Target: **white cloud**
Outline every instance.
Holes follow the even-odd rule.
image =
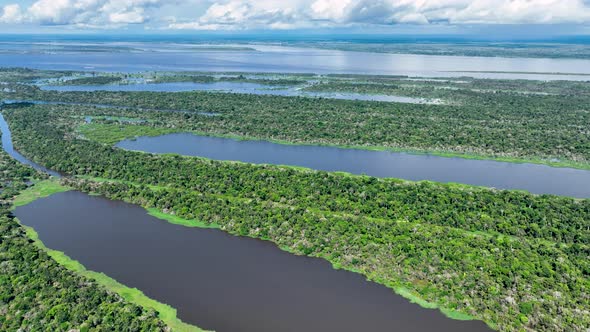
[[[577,0],[506,0],[502,1],[480,0],[471,3],[460,11],[454,11],[450,17],[450,22],[455,23],[495,23],[499,24],[540,23],[586,23],[590,21],[590,8],[583,1]]]
[[[20,6],[17,4],[9,4],[11,5],[6,5],[2,10],[2,15],[0,15],[0,23],[12,23],[12,24],[21,22],[23,18]]]
[[[461,24],[481,23],[486,24],[526,24],[533,23],[542,24],[565,23],[590,23],[590,6],[582,0],[293,0],[289,1],[255,0],[213,2],[204,15],[195,20],[181,24],[177,23],[171,24],[169,28],[195,28],[216,26],[238,28],[283,28],[321,26],[382,25],[405,24],[425,24],[438,23]]]
[[[134,10],[122,12],[117,12],[109,14],[109,22],[117,24],[133,24],[144,23],[146,18],[144,17],[144,13],[142,9],[134,9]]]
[[[0,21],[6,23],[24,23],[44,25],[71,25],[83,27],[117,26],[129,24],[145,23],[151,19],[148,10],[156,9],[170,1],[160,0],[38,0],[23,11],[18,5],[9,5],[4,8]]]
[[[129,24],[145,24],[149,27],[161,27],[173,29],[201,29],[205,30],[262,28],[283,29],[310,27],[370,25],[419,24],[521,24],[590,23],[590,2],[583,0],[37,0],[27,8],[14,4],[5,6],[0,13],[0,23],[23,23],[44,25],[105,26],[119,26]]]
[[[317,0],[311,4],[311,16],[313,19],[334,21],[338,21],[345,17],[346,11],[350,4],[351,4],[352,0]]]
[[[298,10],[292,7],[288,3],[277,1],[268,0],[266,1],[247,2],[245,1],[231,1],[223,4],[215,3],[211,5],[196,23],[199,26],[205,26],[209,27],[216,26],[220,26],[246,28],[263,26],[278,29],[295,27],[298,23],[303,23],[298,20],[299,16]]]

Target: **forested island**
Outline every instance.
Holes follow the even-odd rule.
[[[122,200],[181,218],[187,226],[218,227],[231,234],[268,240],[293,253],[326,259],[339,268],[355,271],[427,307],[437,307],[452,318],[484,320],[491,328],[503,331],[583,331],[590,323],[590,246],[590,200],[442,183],[405,181],[271,165],[261,165],[174,155],[157,155],[115,148],[113,144],[126,138],[175,132],[194,132],[213,135],[271,140],[291,144],[320,144],[436,153],[590,168],[590,137],[588,133],[590,86],[584,82],[557,82],[482,80],[432,80],[403,77],[344,75],[314,77],[304,89],[319,91],[349,91],[435,98],[444,101],[436,105],[411,104],[298,97],[200,92],[61,92],[41,90],[30,82],[52,76],[47,72],[5,70],[1,79],[12,92],[0,93],[3,99],[22,101],[4,105],[2,111],[12,131],[15,148],[35,162],[66,175],[61,185],[118,200]],[[302,76],[288,77],[280,79],[299,81]],[[163,324],[152,314],[151,324]],[[42,176],[28,172],[23,177]]]
[[[590,88],[586,82],[557,82],[463,79],[441,80],[352,75],[332,75],[317,78],[301,89],[312,91],[354,92],[368,94],[387,94],[440,100],[434,105],[263,95],[198,92],[119,92],[115,91],[63,92],[41,90],[33,85],[8,85],[9,92],[0,93],[4,99],[120,106],[129,108],[120,115],[127,116],[140,109],[151,109],[172,111],[152,114],[152,126],[215,135],[261,139],[296,144],[319,144],[368,149],[384,149],[476,158],[532,162],[588,169],[590,154],[590,142],[587,130],[590,114],[584,107],[590,102]],[[302,79],[282,76],[278,82]],[[5,75],[10,82],[15,75],[10,70]],[[33,78],[48,74],[33,72]],[[264,78],[243,78],[250,80],[261,80]],[[202,75],[196,75],[197,79],[202,80]],[[219,81],[226,78],[211,78]],[[109,129],[104,132],[116,132]]]

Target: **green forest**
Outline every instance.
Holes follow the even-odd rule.
[[[424,181],[418,182],[318,171],[285,166],[262,165],[128,151],[113,147],[120,139],[183,132],[247,139],[262,139],[287,144],[319,144],[371,149],[386,149],[545,164],[590,169],[590,82],[503,80],[460,78],[411,78],[403,76],[212,73],[188,72],[89,75],[83,72],[0,69],[0,98],[17,102],[3,105],[2,111],[11,128],[15,147],[31,160],[67,175],[61,184],[80,190],[166,212],[186,220],[188,225],[218,227],[231,234],[269,240],[289,252],[326,259],[336,267],[356,272],[426,306],[435,306],[451,317],[480,319],[500,331],[584,331],[590,324],[590,200]],[[168,329],[156,311],[131,303],[89,278],[67,269],[41,250],[9,212],[15,196],[48,176],[18,164],[3,153],[0,160],[2,261],[0,311],[0,330],[47,326],[54,330],[112,330],[123,325],[146,331]],[[310,92],[380,94],[437,100],[438,104],[415,104],[208,92],[61,92],[40,90],[38,82],[65,84],[133,84],[133,80],[152,83],[175,82],[212,83],[226,81],[264,84],[270,88],[297,87]],[[51,287],[50,281],[59,280],[60,288]]]
[[[312,144],[333,145],[366,149],[386,149],[521,162],[525,161],[586,169],[590,168],[590,136],[588,132],[590,96],[590,85],[586,82],[556,82],[460,79],[444,80],[421,80],[397,77],[350,75],[321,76],[303,89],[312,91],[351,92],[371,94],[386,94],[440,100],[441,104],[433,105],[301,97],[201,92],[66,92],[44,91],[33,85],[13,84],[7,86],[15,92],[0,92],[0,98],[15,100],[32,100],[54,102],[119,106],[117,116],[139,117],[153,121],[137,125],[148,126],[177,131],[189,131],[210,135],[261,139],[293,144]],[[283,76],[278,80],[299,81],[301,76]],[[143,113],[138,109],[162,111]],[[15,76],[8,71],[7,81]],[[167,78],[172,79],[183,75],[176,74]],[[112,126],[104,132],[114,131]],[[44,72],[35,76],[48,75]]]
[[[294,253],[325,258],[338,267],[358,272],[377,282],[437,305],[452,316],[469,316],[479,319],[500,330],[576,331],[590,325],[589,307],[590,267],[590,201],[547,195],[538,196],[519,191],[503,191],[459,185],[386,179],[275,166],[216,161],[173,155],[156,155],[122,150],[84,135],[85,116],[93,116],[100,125],[125,128],[132,127],[179,129],[185,119],[189,126],[198,123],[206,124],[217,116],[200,115],[193,112],[160,112],[132,109],[96,108],[83,106],[14,104],[6,106],[3,112],[12,129],[15,146],[28,157],[50,168],[72,175],[63,181],[81,190],[154,208],[200,223],[213,224],[232,234],[267,239]],[[168,110],[171,103],[214,103],[218,95],[196,94],[190,99],[179,93],[174,101],[161,102]],[[141,99],[132,94],[105,93],[104,97],[119,97],[104,102],[141,106]],[[240,96],[242,100],[261,103],[257,96]],[[154,108],[167,94],[154,94]],[[228,109],[210,107],[203,110],[231,113]],[[262,130],[253,123],[243,125],[250,130]],[[244,102],[235,109],[251,109],[255,109]],[[80,94],[61,94],[69,99]]]

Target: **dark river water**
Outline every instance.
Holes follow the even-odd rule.
[[[319,170],[332,171],[343,171],[355,174],[364,174],[379,177],[392,177],[410,180],[430,180],[440,182],[453,182],[506,189],[520,189],[539,194],[551,194],[585,198],[590,197],[590,171],[567,168],[559,168],[536,164],[499,162],[487,160],[475,160],[382,151],[372,151],[319,146],[308,146],[286,145],[260,141],[241,141],[230,139],[195,135],[187,133],[180,133],[153,137],[142,137],[132,140],[125,140],[115,145],[121,148],[156,153],[173,153],[192,156],[198,156],[220,160],[233,160],[245,162],[301,166]]]
[[[72,191],[53,195],[16,209],[15,214],[23,224],[33,227],[47,247],[62,251],[91,270],[102,272],[128,286],[140,289],[148,296],[175,307],[181,320],[221,332],[334,331],[342,332],[375,331],[490,331],[483,323],[478,321],[458,321],[447,318],[437,310],[430,310],[411,303],[386,287],[367,281],[359,274],[335,269],[325,260],[293,255],[279,249],[272,243],[244,237],[236,237],[215,229],[189,228],[172,224],[148,215],[145,210],[138,206]]]

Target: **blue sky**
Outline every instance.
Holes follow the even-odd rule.
[[[590,0],[26,0],[22,1],[0,0],[0,30],[6,33],[15,32],[44,33],[97,31],[108,30],[112,32],[178,32],[205,31],[353,31],[366,33],[397,34],[445,34],[468,33],[485,35],[497,31],[502,34],[530,34],[540,37],[544,35],[590,35]]]

